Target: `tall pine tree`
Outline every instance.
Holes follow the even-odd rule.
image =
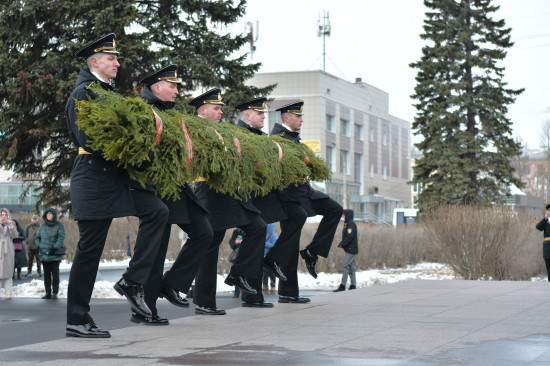
[[[54,3],[40,0],[5,0],[0,3],[0,47],[3,51],[0,55],[0,165],[35,183],[41,190],[41,200],[44,205],[67,202],[69,198],[68,191],[61,183],[69,179],[76,151],[68,136],[64,111],[66,101],[72,90],[80,67],[86,66],[83,60],[74,57],[74,52],[103,34],[114,32],[121,65],[115,82],[120,94],[131,95],[136,92],[136,82],[156,68],[172,63],[178,64],[185,90],[191,91],[197,88],[221,87],[224,91],[224,101],[231,106],[237,101],[260,95],[268,95],[273,87],[257,88],[243,84],[259,69],[260,64],[245,65],[246,54],[240,51],[247,41],[246,36],[232,36],[226,26],[237,21],[244,13],[246,1],[196,0],[171,0],[149,1],[123,0],[58,0]],[[185,108],[185,103],[180,99],[180,106]]]
[[[506,55],[506,50],[513,45],[510,39],[511,29],[505,27],[505,20],[495,20],[491,17],[499,7],[492,5],[490,0],[425,0],[424,4],[428,9],[421,38],[427,41],[421,59],[410,66],[419,70],[416,78],[417,84],[413,96],[417,101],[417,114],[413,123],[414,134],[423,136],[423,140],[415,145],[423,154],[416,162],[412,182],[421,184],[426,188],[420,193],[418,203],[420,210],[427,211],[443,204],[484,204],[495,202],[503,193],[507,193],[511,183],[521,187],[522,183],[515,175],[509,159],[521,153],[521,145],[512,139],[512,122],[506,117],[508,107],[523,90],[510,89],[503,80],[504,68],[501,64]]]

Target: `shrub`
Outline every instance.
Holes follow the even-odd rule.
[[[542,234],[534,229],[537,219],[520,215],[505,207],[495,207],[453,206],[441,208],[436,214],[426,216],[421,224],[400,227],[396,228],[357,222],[359,251],[356,261],[357,270],[404,267],[426,261],[444,263],[450,265],[458,275],[465,279],[525,280],[547,273],[541,253]],[[127,218],[117,218],[112,222],[101,260],[119,260],[128,259],[126,237],[129,228]],[[317,267],[317,272],[340,273],[345,252],[337,246],[341,239],[343,220],[338,227],[328,258],[320,258]],[[77,223],[70,219],[60,218],[66,230],[65,245],[67,249],[66,260],[73,261],[79,235]],[[219,251],[218,274],[228,273],[231,265],[227,259],[231,251],[228,242],[233,230],[227,230]],[[167,255],[167,260],[175,260],[183,243],[180,228],[173,224]],[[300,248],[304,248],[310,243],[319,224],[315,223],[306,223],[302,231]],[[18,218],[23,227],[31,222],[31,214],[13,213],[14,217]],[[304,262],[299,258],[299,272],[307,272]],[[275,231],[280,234],[280,228],[278,224]]]
[[[509,207],[503,206],[484,207],[482,206],[468,205],[466,206],[448,206],[442,207],[426,216],[423,222],[427,237],[438,250],[443,262],[451,266],[456,273],[465,279],[524,280],[541,273],[540,247],[535,237],[534,219],[520,214]]]

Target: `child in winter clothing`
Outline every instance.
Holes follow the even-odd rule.
[[[339,247],[343,248],[346,253],[344,258],[342,270],[343,274],[340,286],[334,292],[344,291],[347,281],[348,274],[349,275],[351,284],[350,285],[349,290],[356,289],[356,279],[355,258],[358,253],[358,247],[357,226],[353,220],[354,216],[353,210],[347,209],[344,212],[345,224],[342,233],[342,240],[338,246]]]

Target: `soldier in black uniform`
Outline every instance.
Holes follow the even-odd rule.
[[[208,212],[201,204],[194,194],[191,188],[185,183],[180,186],[180,198],[176,201],[169,199],[163,199],[170,212],[163,234],[160,249],[157,255],[153,269],[145,287],[145,300],[154,315],[145,318],[136,313],[132,314],[131,321],[153,325],[168,325],[168,320],[158,316],[156,302],[158,297],[163,297],[176,306],[185,307],[189,306],[189,302],[180,296],[179,291],[187,293],[199,268],[201,262],[213,237],[213,232],[208,219]],[[140,83],[145,85],[140,96],[148,103],[162,111],[175,108],[175,98],[179,95],[178,86],[183,83],[177,75],[177,65],[169,65],[141,80]],[[167,252],[172,224],[177,224],[189,237],[169,271],[163,274],[165,257]]]
[[[325,194],[314,190],[307,182],[292,185],[283,190],[280,195],[281,199],[290,204],[286,206],[287,216],[291,217],[298,214],[293,212],[297,210],[308,216],[322,215],[323,218],[311,243],[304,250],[299,250],[299,243],[294,242],[293,254],[286,257],[286,261],[280,260],[281,268],[287,277],[287,281],[279,281],[279,303],[302,303],[309,302],[310,298],[300,297],[297,278],[298,252],[305,261],[307,269],[313,277],[317,277],[315,266],[317,262],[318,256],[327,257],[335,234],[336,229],[343,212],[342,206]],[[303,102],[300,101],[283,106],[276,110],[281,113],[282,124],[276,122],[270,135],[279,135],[296,143],[300,143],[299,132],[302,126]],[[281,236],[283,236],[290,223],[286,220],[281,222]]]
[[[258,276],[258,269],[263,259],[266,231],[266,224],[260,216],[260,211],[249,202],[242,200],[238,200],[226,194],[222,194],[209,187],[207,183],[203,181],[197,184],[195,194],[206,207],[210,213],[209,219],[214,231],[214,236],[196,277],[193,295],[193,301],[196,306],[195,312],[199,314],[212,315],[224,315],[226,310],[216,308],[216,287],[219,246],[223,240],[227,229],[235,227],[241,228],[246,234],[242,242],[237,256],[225,281],[226,284],[237,286],[244,292],[256,294],[256,290],[249,285],[246,279]],[[209,91],[191,100],[189,104],[195,107],[200,117],[220,122],[222,110],[221,90],[216,88]]]
[[[266,134],[260,129],[263,128],[265,116],[267,98],[261,97],[236,105],[235,109],[241,112],[241,119],[237,122],[236,126],[245,128],[253,134],[262,135]],[[269,252],[257,269],[258,275],[254,278],[249,279],[249,284],[257,291],[256,295],[243,293],[242,298],[243,300],[242,307],[273,307],[272,303],[265,302],[262,291],[263,264],[271,269],[281,280],[286,281],[286,277],[277,263],[277,258],[269,255]],[[284,207],[284,203],[279,199],[279,192],[275,190],[264,196],[252,197],[250,200],[253,205],[260,210],[262,218],[267,224],[287,219]],[[287,230],[284,237],[276,242],[275,246],[285,247],[287,245],[286,241],[289,237],[293,238],[293,231]],[[292,221],[299,233],[306,219],[305,214],[302,221],[298,218],[294,218]],[[280,251],[284,253],[284,248]]]
[[[71,195],[72,211],[79,228],[80,236],[70,274],[67,299],[67,317],[66,336],[97,338],[110,338],[110,332],[97,327],[89,313],[89,305],[101,256],[112,218],[135,215],[141,219],[134,255],[122,279],[115,284],[115,289],[122,295],[126,296],[133,311],[145,317],[151,316],[151,312],[143,298],[142,285],[146,283],[159,247],[163,229],[168,216],[168,209],[149,187],[146,191],[136,182],[130,180],[126,171],[118,167],[116,162],[104,160],[101,151],[93,151],[87,146],[88,136],[76,126],[77,114],[75,101],[98,97],[87,88],[94,82],[98,82],[105,90],[114,90],[109,80],[115,78],[120,65],[117,59],[119,53],[116,49],[114,33],[102,37],[79,50],[75,55],[86,59],[89,68],[81,68],[74,90],[68,100],[66,107],[66,114],[70,136],[78,149],[71,177]]]

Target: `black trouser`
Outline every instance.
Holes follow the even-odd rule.
[[[267,226],[258,214],[251,214],[249,224],[239,226],[246,234],[242,242],[237,256],[230,270],[230,274],[242,276],[246,277],[248,282],[258,277],[261,284],[261,274],[260,269],[263,263],[263,251],[264,251]],[[223,240],[226,230],[219,230],[214,232],[213,238],[195,279],[195,286],[193,296],[193,301],[197,306],[216,308],[216,302],[217,261],[218,261],[219,246]]]
[[[281,221],[281,234],[274,247],[267,253],[266,257],[270,257],[277,261],[286,277],[288,281],[279,281],[278,292],[279,296],[299,296],[298,274],[297,274],[299,258],[300,238],[301,230],[307,218],[307,212],[297,203],[289,202],[285,202],[285,207],[287,214],[287,220]],[[320,223],[312,241],[306,248],[313,253],[323,257],[327,257],[331,247],[337,227],[343,212],[343,207],[331,198],[325,198],[316,200],[310,200],[311,205],[317,214],[324,216]],[[277,247],[277,243],[288,234],[291,237],[285,245]],[[301,223],[298,231],[296,226]]]
[[[331,198],[323,198],[325,199],[310,200],[311,205],[317,214],[324,216],[320,223],[312,241],[306,248],[311,252],[325,258],[328,256],[335,234],[338,224],[339,223],[343,213],[343,209],[341,205]]]
[[[89,302],[91,298],[101,255],[103,251],[108,232],[112,219],[102,220],[84,220],[78,221],[80,236],[70,273],[67,300],[67,323],[74,325],[85,324],[91,322]],[[123,277],[128,281],[139,284],[146,284],[158,251],[164,228],[168,215],[168,210],[165,204],[152,192],[139,190],[131,190],[136,210],[136,215],[140,220],[139,229],[133,256]]]
[[[59,269],[60,261],[43,261],[42,263],[44,271],[44,282],[45,290],[46,294],[57,294],[59,289],[59,281],[60,283],[59,274]]]
[[[548,281],[550,281],[550,258],[544,258],[547,270],[548,277]]]
[[[165,286],[181,292],[187,293],[197,273],[213,237],[213,232],[206,213],[201,209],[194,205],[188,205],[190,224],[177,224],[181,229],[189,235],[185,245],[181,249],[175,261],[170,269],[163,276],[164,264],[170,237],[171,228],[172,224],[167,224],[165,227],[159,252],[158,252],[153,269],[145,287],[145,300],[153,315],[157,315],[156,302],[158,298],[161,286]]]
[[[298,259],[298,253],[300,245],[300,240],[301,232],[307,218],[307,213],[297,202],[283,202],[287,218],[280,222],[281,232],[276,242],[265,256],[275,261],[280,265],[283,274],[287,277],[287,281],[279,280],[279,295],[284,296],[298,296],[298,281],[297,277]],[[246,294],[244,292],[242,298],[244,302],[264,302],[262,291],[263,264],[257,268],[259,277],[250,281],[249,284],[257,291],[257,295]]]
[[[37,249],[28,249],[28,257],[27,255],[28,261],[28,273],[32,272],[33,263],[34,259],[36,259],[37,267],[37,272],[40,273],[41,271],[41,264],[39,254],[39,250]]]

